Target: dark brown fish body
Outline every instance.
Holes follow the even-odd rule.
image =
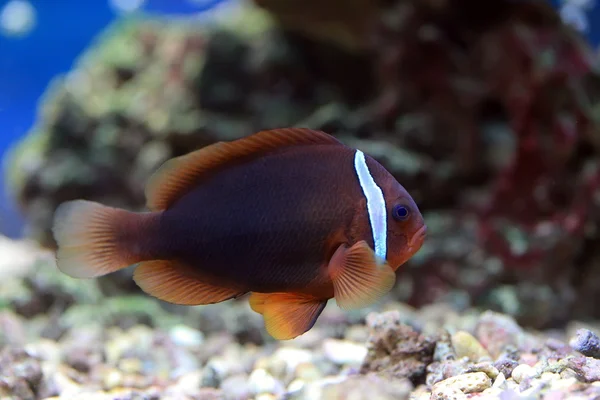
[[[288,129],[262,132],[235,142],[219,143],[169,162],[159,170],[148,184],[147,193],[150,213],[133,213],[83,201],[70,202],[57,211],[54,233],[60,248],[57,254],[59,268],[70,275],[78,277],[100,276],[139,262],[133,277],[143,290],[163,300],[181,304],[210,304],[252,293],[250,303],[253,309],[263,315],[269,334],[281,339],[290,339],[310,329],[330,298],[335,298],[339,306],[350,309],[370,304],[389,291],[395,280],[395,270],[420,248],[425,232],[423,219],[412,199],[400,184],[375,160],[323,133],[300,129]]]
[[[184,196],[162,215],[160,221],[160,238],[170,238],[163,244],[164,257],[178,259],[190,265],[202,266],[202,271],[230,282],[243,282],[249,291],[268,292],[287,290],[305,290],[309,284],[325,279],[325,269],[332,254],[332,242],[335,232],[349,230],[363,197],[359,186],[346,184],[353,179],[351,168],[343,168],[352,164],[353,151],[345,147],[315,146],[320,148],[304,148],[278,152],[247,164],[234,167],[222,172]],[[345,238],[339,237],[333,251]]]

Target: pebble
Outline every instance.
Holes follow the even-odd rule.
[[[253,371],[248,378],[248,382],[250,391],[253,395],[257,395],[263,393],[280,394],[284,392],[283,385],[278,381],[264,369],[260,368]]]
[[[103,386],[108,389],[112,389],[121,386],[123,382],[123,376],[122,372],[117,369],[111,369],[104,370],[103,377]]]
[[[566,389],[574,386],[578,384],[578,380],[574,377],[566,378],[560,377],[560,379],[553,380],[550,384],[550,388],[553,390],[557,390]]]
[[[384,378],[374,374],[363,375],[342,376],[327,378],[320,381],[309,384],[298,398],[302,400],[317,400],[341,399],[364,400],[407,400],[413,387],[409,381],[404,379],[392,379]]]
[[[504,374],[503,373],[499,373],[492,385],[493,388],[503,389],[504,388],[507,386],[506,383],[506,378]]]
[[[511,376],[512,372],[519,364],[518,362],[510,358],[501,356],[494,364],[494,366],[498,371],[502,373],[506,376]]]
[[[492,357],[498,357],[507,345],[516,345],[520,342],[523,332],[521,328],[512,317],[491,311],[486,311],[480,317],[476,329],[476,336],[481,344],[485,347]]]
[[[492,386],[491,378],[486,374],[482,372],[473,372],[451,377],[435,384],[433,388],[447,387],[451,387],[459,390],[464,393],[478,393]]]
[[[577,330],[576,334],[569,342],[570,346],[575,350],[586,356],[596,358],[600,358],[600,338],[595,333],[588,329],[582,328]]]
[[[295,376],[297,378],[307,382],[314,381],[322,378],[323,374],[319,368],[315,365],[307,362],[308,363],[303,363],[297,366]]]
[[[297,367],[302,364],[309,363],[314,359],[314,353],[308,350],[289,347],[281,347],[274,352],[272,356],[268,358],[264,368],[271,369],[273,365],[281,362],[285,367],[285,373],[287,376],[291,376],[295,375]],[[255,369],[262,366],[256,365]]]
[[[29,344],[25,346],[25,351],[33,357],[38,358],[54,365],[58,365],[61,361],[62,357],[62,353],[61,349],[58,344],[53,341],[45,339],[41,339],[34,343]]]
[[[493,366],[490,362],[482,362],[470,366],[467,370],[466,372],[483,372],[487,374],[490,378],[495,379],[498,375],[500,373],[498,369]]]
[[[298,394],[299,393],[303,390],[306,384],[307,383],[300,379],[296,379],[289,384],[287,388],[287,393],[290,395]]]
[[[198,347],[203,344],[204,340],[204,335],[199,331],[184,325],[177,325],[170,329],[169,334],[172,341],[177,345],[185,347]]]
[[[141,373],[143,369],[142,361],[136,358],[124,358],[119,361],[118,366],[119,370],[123,371],[123,372],[132,374],[137,373]]]
[[[220,388],[223,392],[225,399],[229,400],[248,399],[252,396],[250,385],[248,381],[248,376],[244,374],[240,374],[231,376],[225,379],[220,386]]]
[[[324,339],[322,346],[322,350],[326,358],[336,364],[341,365],[360,366],[367,355],[367,349],[365,345],[359,344],[344,340],[328,339]]]
[[[600,381],[600,360],[590,357],[580,356],[582,357],[572,357],[567,360],[567,366],[571,369],[576,373],[578,379],[583,382],[591,383],[596,381]]]
[[[176,383],[173,387],[176,392],[190,396],[193,396],[201,388],[202,384],[202,371],[195,371],[183,375],[178,379]]]
[[[467,397],[462,391],[457,388],[450,386],[445,386],[435,386],[432,391],[431,396],[431,400],[460,400],[467,399]]]
[[[478,340],[469,333],[465,331],[457,331],[451,338],[451,342],[457,357],[459,358],[466,357],[473,362],[477,362],[485,360],[492,360],[487,350],[480,344]]]
[[[533,377],[537,375],[537,374],[536,370],[532,367],[526,364],[521,364],[514,368],[512,372],[511,376],[515,382],[520,383],[524,381],[525,379]]]

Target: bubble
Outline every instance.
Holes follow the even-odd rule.
[[[2,9],[0,12],[0,27],[4,34],[10,36],[24,36],[31,32],[36,22],[36,10],[27,0],[10,0]]]
[[[133,12],[143,7],[146,0],[109,0],[112,8],[119,12],[128,13]]]
[[[589,28],[586,13],[581,8],[569,3],[567,3],[561,7],[560,11],[560,15],[563,22],[574,27],[574,28],[580,32],[587,32],[588,28]]]
[[[565,0],[564,3],[581,9],[590,10],[594,8],[595,6],[596,0]]]

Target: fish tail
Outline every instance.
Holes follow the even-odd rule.
[[[64,203],[57,208],[54,218],[53,231],[58,247],[56,256],[57,266],[63,273],[76,278],[91,278],[105,275],[151,258],[143,250],[148,247],[141,242],[151,235],[150,229],[159,213],[137,213],[106,206],[95,202],[84,200],[76,200]]]

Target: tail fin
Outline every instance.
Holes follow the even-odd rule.
[[[57,266],[63,273],[76,278],[91,278],[108,274],[145,260],[141,253],[140,233],[144,232],[146,217],[150,213],[142,214],[105,206],[95,202],[83,200],[77,200],[64,203],[55,211],[53,230],[55,239],[58,245],[57,256]]]

